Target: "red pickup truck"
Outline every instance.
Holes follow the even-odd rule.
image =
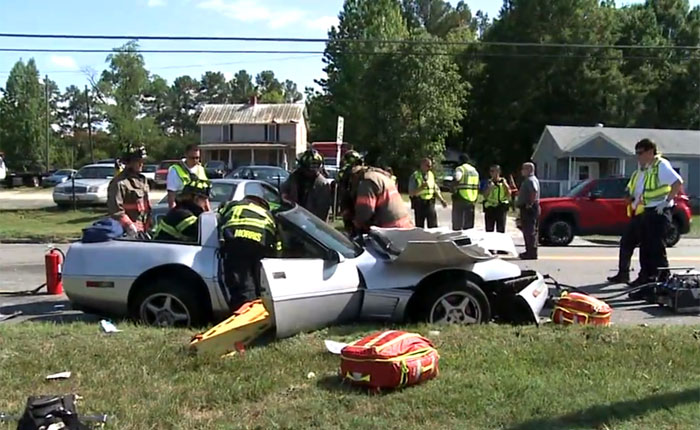
[[[155,183],[156,187],[161,187],[165,188],[167,180],[167,174],[170,167],[171,166],[181,161],[182,160],[164,160],[159,163],[155,175]]]
[[[582,182],[571,189],[567,196],[541,199],[540,232],[540,241],[543,245],[564,246],[568,245],[576,235],[621,235],[629,221],[626,213],[625,188],[630,178],[614,177],[602,179],[590,179]],[[690,230],[691,214],[688,196],[681,192],[676,198],[672,213],[672,223],[668,230],[665,240],[667,246],[674,246],[680,239],[680,234],[686,234]]]

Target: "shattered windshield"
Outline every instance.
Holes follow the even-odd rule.
[[[358,256],[363,252],[362,248],[348,238],[320,219],[301,207],[298,206],[291,210],[280,214],[279,215],[300,228],[319,242],[324,246],[337,252],[347,258],[354,258]]]

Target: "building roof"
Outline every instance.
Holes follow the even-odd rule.
[[[198,125],[252,124],[291,123],[295,122],[299,123],[303,122],[304,108],[304,104],[262,104],[258,103],[254,105],[250,104],[226,104],[228,105],[215,104],[205,105],[203,110],[197,122]]]
[[[546,129],[552,136],[562,152],[566,153],[575,149],[582,143],[598,135],[603,136],[614,143],[630,154],[634,154],[634,145],[643,138],[651,138],[658,146],[661,153],[672,155],[679,155],[700,156],[700,130],[649,129],[639,128],[621,128],[597,126],[591,127],[557,126],[547,125]]]

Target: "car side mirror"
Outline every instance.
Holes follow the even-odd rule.
[[[600,191],[593,191],[589,193],[589,199],[591,200],[595,200],[602,197],[602,192]]]

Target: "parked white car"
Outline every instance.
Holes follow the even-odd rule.
[[[416,229],[374,229],[358,242],[352,241],[301,207],[284,205],[276,214],[282,241],[282,256],[262,260],[261,285],[263,301],[274,322],[277,336],[284,337],[334,324],[370,319],[388,320],[397,322],[416,320],[434,323],[469,324],[498,320],[515,323],[537,323],[549,293],[543,277],[535,271],[523,271],[516,265],[500,258],[490,250],[512,253],[516,251],[509,236],[501,233],[488,233],[472,230],[458,232]],[[231,315],[228,290],[222,283],[216,213],[208,212],[200,216],[199,242],[186,244],[169,242],[119,239],[93,243],[74,242],[67,251],[63,273],[64,290],[75,308],[115,316],[130,316],[151,325],[197,325],[222,320]]]
[[[81,168],[74,176],[75,180],[69,180],[56,186],[53,191],[53,201],[59,206],[68,206],[72,204],[74,195],[77,204],[88,205],[102,205],[107,203],[107,190],[109,183],[114,176],[114,165],[108,164],[90,164]],[[75,189],[72,188],[74,183]]]

